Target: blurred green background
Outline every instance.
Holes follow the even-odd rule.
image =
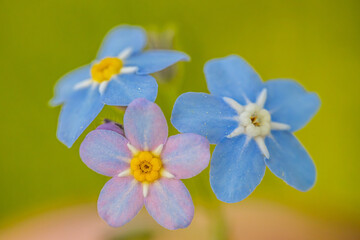
[[[169,119],[173,102],[180,93],[188,91],[207,91],[203,70],[204,63],[209,59],[234,53],[242,56],[252,64],[264,80],[275,78],[292,78],[304,85],[307,90],[317,92],[323,101],[320,111],[310,123],[296,134],[312,156],[317,166],[318,176],[316,186],[307,193],[297,192],[267,171],[265,178],[249,199],[264,199],[282,204],[316,218],[347,223],[360,227],[360,162],[358,156],[360,127],[358,120],[360,116],[359,98],[360,76],[360,2],[356,0],[337,1],[325,0],[282,1],[278,0],[250,1],[228,0],[216,1],[176,0],[126,1],[112,0],[12,1],[0,0],[0,103],[1,110],[0,125],[0,224],[5,226],[42,211],[79,203],[94,202],[106,179],[87,168],[80,160],[78,150],[82,138],[69,150],[57,140],[55,135],[59,110],[48,107],[47,102],[52,97],[54,84],[64,73],[93,60],[104,36],[112,27],[124,23],[141,26],[151,31],[175,30],[175,48],[190,54],[192,62],[179,64],[176,78],[169,83],[160,83],[158,102]],[[186,182],[196,202],[200,204],[215,202],[207,180],[208,168],[203,174]],[[109,110],[102,113],[101,117],[120,118],[115,112]],[[94,129],[100,118],[89,128]]]

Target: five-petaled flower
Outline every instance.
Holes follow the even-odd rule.
[[[303,87],[291,80],[278,79],[262,82],[260,78],[250,65],[240,57],[234,56],[211,60],[205,66],[204,70],[210,95],[203,93],[185,93],[178,98],[175,104],[172,115],[172,124],[181,132],[191,132],[206,136],[211,144],[217,144],[212,156],[210,168],[210,182],[213,190],[219,199],[226,202],[238,202],[247,197],[261,181],[265,173],[266,164],[272,172],[291,186],[301,191],[305,191],[311,188],[315,182],[316,172],[314,164],[307,152],[292,133],[305,125],[319,109],[320,101],[316,94],[306,92]]]
[[[104,105],[126,106],[132,101],[137,98],[145,98],[151,101],[155,101],[157,94],[157,84],[154,78],[148,74],[150,74],[161,70],[179,61],[184,61],[189,59],[187,55],[180,52],[168,50],[152,50],[141,52],[146,43],[146,35],[143,29],[139,27],[125,26],[119,26],[110,31],[104,40],[95,61],[90,64],[77,69],[62,77],[55,87],[55,97],[49,102],[53,106],[63,104],[59,119],[57,134],[58,139],[70,148],[76,140],[101,111]]]
[[[128,107],[124,116],[124,132],[112,124],[106,124],[88,134],[80,146],[80,155],[84,163],[90,168],[98,173],[112,177],[103,188],[98,199],[98,211],[100,216],[110,225],[115,227],[122,226],[133,218],[140,210],[144,204],[151,216],[162,226],[169,229],[185,228],[190,224],[194,213],[194,208],[190,194],[180,179],[190,178],[198,174],[207,167],[210,159],[209,141],[204,137],[193,133],[179,134],[168,138],[168,129],[166,120],[161,110],[156,104],[145,99],[136,99]]]

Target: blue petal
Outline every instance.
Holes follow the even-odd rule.
[[[133,54],[140,52],[145,46],[147,41],[145,32],[142,28],[133,26],[128,26],[120,26],[116,27],[109,32],[104,39],[100,49],[97,56],[97,59],[103,59],[101,58],[112,56],[112,57],[117,56],[124,50],[127,48],[131,48]]]
[[[59,80],[55,86],[55,96],[50,100],[49,104],[52,106],[56,106],[61,104],[69,98],[74,92],[73,88],[76,84],[80,82],[91,78],[90,75],[90,70],[91,66],[90,65],[86,65],[72,71],[64,76]]]
[[[78,90],[62,107],[60,115],[58,124],[57,135],[58,139],[66,145],[66,146],[71,147],[73,144],[81,134],[97,116],[103,108],[104,104],[102,103],[98,88],[93,88],[89,87],[84,89]]]
[[[121,74],[114,79],[110,81],[103,95],[103,102],[108,105],[125,106],[129,104],[134,100],[138,98],[144,98],[150,101],[154,102],[156,98],[158,86],[156,80],[151,76],[141,76],[133,74]]]
[[[279,79],[277,80],[271,80],[266,82],[265,84],[268,91],[265,106],[271,113],[272,121],[284,123],[290,125],[291,131],[295,131],[301,128],[309,122],[311,118],[315,115],[318,110],[320,106],[320,99],[316,93],[310,93],[305,90],[301,85],[296,82],[292,80]]]
[[[316,179],[316,170],[313,162],[309,155],[303,147],[295,137],[288,131],[273,131],[272,134],[273,138],[270,137],[266,138],[265,142],[269,151],[270,155],[270,159],[266,159],[265,161],[270,170],[277,176],[282,179],[288,184],[293,187],[301,191],[306,191],[310,189],[314,184]]]
[[[160,71],[180,61],[188,61],[190,58],[185,54],[181,52],[168,50],[151,50],[145,52],[129,58],[125,61],[126,66],[136,66],[139,68],[137,72],[139,74],[149,74]]]
[[[223,96],[232,98],[236,100],[241,104],[246,104],[246,98],[254,103],[258,95],[264,87],[264,86],[259,76],[249,64],[245,60],[240,57],[235,55],[232,55],[224,58],[215,59],[208,61],[205,65],[204,70],[206,78],[209,91],[213,94],[218,96],[225,97]]]
[[[238,126],[237,122],[231,119],[236,115],[236,112],[219,97],[203,93],[193,93],[189,92],[181,95],[176,101],[172,113],[171,122],[178,131],[184,133],[194,133],[207,137],[210,143],[215,144],[219,142],[223,138],[229,134]]]
[[[246,135],[241,135],[234,138],[226,138],[217,145],[213,153],[211,162],[210,173],[210,184],[215,194],[219,200],[229,203],[239,202],[247,197],[251,194],[261,181],[265,173],[265,166],[264,159],[253,139],[246,143]]]

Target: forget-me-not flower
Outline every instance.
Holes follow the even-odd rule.
[[[55,88],[55,97],[49,102],[53,106],[63,104],[60,115],[58,125],[57,136],[59,140],[70,148],[76,140],[101,111],[104,105],[126,106],[133,100],[137,98],[145,98],[151,101],[155,101],[157,94],[157,84],[154,78],[148,74],[150,74],[161,70],[179,61],[184,61],[189,59],[187,55],[178,51],[166,50],[152,50],[141,52],[146,43],[146,33],[142,28],[131,26],[119,26],[110,31],[105,38],[94,62],[88,65],[79,68],[69,73],[60,79]]]
[[[84,163],[90,168],[100,174],[112,177],[105,185],[100,194],[98,201],[98,213],[111,226],[118,227],[127,223],[137,214],[144,205],[152,217],[162,226],[169,229],[185,228],[191,223],[194,213],[194,207],[190,194],[180,179],[190,178],[198,174],[208,166],[210,158],[209,142],[205,137],[191,133],[180,134],[168,137],[168,128],[166,120],[161,110],[156,104],[145,99],[136,99],[127,108],[124,117],[124,132],[117,126],[112,123],[104,124],[87,135],[80,148],[80,155]]]
[[[210,168],[210,181],[213,191],[220,200],[231,203],[241,201],[251,193],[261,181],[264,175],[266,165],[277,176],[293,187],[301,191],[305,191],[311,188],[315,182],[316,174],[314,163],[304,148],[292,133],[305,125],[319,109],[320,101],[316,94],[307,92],[304,88],[294,81],[290,80],[278,79],[262,82],[259,76],[248,63],[238,56],[233,55],[223,58],[208,61],[204,67],[208,88],[211,94],[199,93],[185,93],[178,98],[175,104],[172,115],[172,124],[181,132],[191,132],[206,136],[211,143],[217,145],[213,153]]]

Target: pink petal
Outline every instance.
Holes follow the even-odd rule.
[[[115,227],[119,227],[125,224],[135,217],[142,207],[144,203],[144,200],[142,190],[142,185],[132,177],[114,177],[106,183],[101,192],[98,201],[98,211],[101,218],[105,220],[110,226]]]
[[[119,127],[122,125],[115,123],[117,122],[110,121],[105,123],[104,123],[100,125],[95,129],[100,130],[109,130],[117,132],[119,134],[124,136],[124,132],[123,128]]]
[[[196,134],[190,133],[185,133],[172,136],[168,139],[165,145],[161,155],[162,161],[166,170],[173,174],[176,178],[180,179],[189,178],[193,177],[198,174],[208,166],[210,158],[210,154],[209,143],[206,138]]]
[[[168,129],[166,120],[160,108],[156,104],[145,99],[137,99],[131,102],[126,111],[124,117],[124,126],[125,134],[127,138],[133,146],[140,150],[152,150],[156,149],[159,145],[165,143],[168,135]]]
[[[146,208],[151,216],[162,226],[168,229],[172,230],[182,228],[186,228],[191,222],[193,218],[194,214],[194,206],[190,194],[184,184],[180,180],[174,179],[167,179],[163,178],[150,185],[148,195],[145,199],[145,204]]]
[[[105,130],[94,130],[88,134],[82,143],[80,147],[80,156],[83,162],[91,169],[98,173],[108,176],[114,176],[128,168],[129,168],[129,162],[132,158],[132,154],[129,150],[127,146],[128,140],[121,135],[113,131]]]

